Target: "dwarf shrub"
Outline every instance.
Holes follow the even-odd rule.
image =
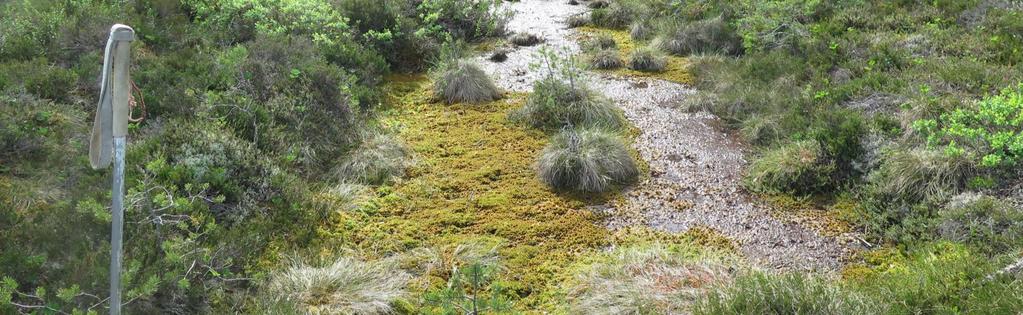
[[[916,120],[912,127],[926,137],[929,145],[938,148],[951,156],[962,156],[985,168],[1015,167],[1023,157],[1023,83],[1018,86],[1002,90],[1000,94],[987,97],[976,103],[975,107],[961,108],[942,114],[940,118]]]

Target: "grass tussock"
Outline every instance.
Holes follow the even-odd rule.
[[[647,47],[643,47],[634,51],[630,57],[629,64],[630,68],[634,70],[646,72],[662,72],[666,69],[667,61],[665,57],[659,52],[653,49]]]
[[[820,191],[825,188],[835,167],[825,154],[820,144],[812,140],[791,143],[767,152],[750,166],[744,181],[745,186],[752,191],[762,193],[779,193],[806,194]]]
[[[731,282],[732,273],[724,256],[715,252],[689,245],[666,246],[659,244],[637,245],[617,248],[607,253],[600,254],[585,261],[570,281],[569,308],[571,312],[581,314],[673,314],[686,312],[694,301],[718,284]]]
[[[299,263],[273,276],[267,287],[271,295],[297,306],[302,312],[314,314],[389,314],[392,310],[391,303],[406,294],[404,289],[410,277],[399,269],[395,261],[387,260],[368,262],[346,257],[342,257],[325,266],[317,267]]]
[[[618,52],[613,49],[602,49],[591,53],[589,58],[590,64],[593,68],[605,70],[620,68],[623,64]]]
[[[571,16],[567,18],[566,23],[569,28],[575,28],[584,26],[590,23],[590,19],[588,15],[582,14],[577,14]]]
[[[871,174],[869,179],[874,191],[912,200],[932,200],[937,201],[946,200],[961,191],[971,176],[975,172],[969,161],[962,157],[953,157],[940,152],[924,149],[913,149],[906,151],[895,151],[891,153],[877,171]]]
[[[642,41],[648,40],[652,38],[655,34],[655,29],[651,26],[649,22],[637,21],[638,22],[633,22],[629,29],[630,29],[630,36],[633,40]]]
[[[696,303],[692,313],[700,315],[781,314],[832,314],[836,315],[877,314],[885,313],[883,306],[862,295],[846,289],[825,279],[814,276],[793,273],[776,275],[760,271],[748,271],[738,276],[729,284],[712,291]]]
[[[459,103],[463,102],[470,103],[480,103],[492,101],[501,98],[501,93],[497,87],[486,73],[481,70],[478,66],[471,62],[459,60],[446,63],[439,69],[434,82],[434,94],[448,104]]]
[[[617,48],[617,43],[611,35],[607,34],[597,34],[597,35],[586,41],[581,46],[586,50],[596,50],[613,49]]]
[[[543,39],[534,34],[522,32],[520,32],[513,35],[508,40],[513,44],[517,46],[533,46],[543,42]]]
[[[741,39],[721,17],[691,22],[668,22],[659,36],[655,39],[657,47],[674,55],[685,56],[696,54],[713,54],[736,55],[742,52],[742,44]]]
[[[527,99],[525,106],[513,113],[514,118],[524,122],[533,127],[549,131],[557,131],[567,126],[586,127],[595,127],[613,130],[622,129],[625,125],[625,120],[620,110],[610,100],[585,86],[582,82],[578,82],[574,85],[554,77],[539,80],[534,84],[533,91]]]
[[[595,26],[616,29],[622,29],[628,26],[636,17],[636,12],[634,8],[628,5],[624,5],[621,1],[613,1],[605,8],[600,8],[592,10],[590,14],[590,20]]]
[[[340,164],[335,171],[339,179],[344,182],[357,182],[372,185],[384,184],[402,176],[405,170],[410,164],[410,154],[403,144],[393,136],[382,132],[371,131],[365,133],[358,147],[351,151]]]
[[[554,189],[562,190],[599,193],[634,182],[638,178],[639,170],[623,141],[612,133],[596,129],[585,129],[583,130],[567,130],[555,136],[541,154],[537,162],[541,180]]]

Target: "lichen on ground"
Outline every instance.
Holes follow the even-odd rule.
[[[602,73],[607,73],[620,76],[629,77],[653,78],[683,84],[692,84],[694,79],[692,75],[688,70],[689,62],[687,58],[665,54],[667,65],[663,72],[647,72],[634,70],[630,69],[626,66],[616,69],[610,70],[593,70]],[[628,31],[592,27],[591,25],[577,28],[580,34],[580,40],[585,40],[600,35],[607,35],[614,39],[620,56],[627,64],[630,57],[636,49],[649,43],[638,42],[632,39]]]

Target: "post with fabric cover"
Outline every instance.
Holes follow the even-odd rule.
[[[111,204],[112,217],[111,240],[110,285],[109,309],[111,315],[119,315],[121,306],[120,272],[122,260],[124,181],[124,161],[129,114],[130,82],[129,70],[131,63],[131,43],[135,38],[133,29],[125,25],[119,24],[112,26],[105,50],[100,87],[100,97],[90,140],[90,164],[95,169],[103,168],[113,163],[112,197]]]

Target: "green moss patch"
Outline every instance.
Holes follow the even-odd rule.
[[[628,77],[632,77],[653,78],[683,84],[692,84],[694,79],[692,75],[689,71],[689,62],[687,58],[675,56],[666,55],[667,64],[663,72],[646,72],[634,70],[624,67],[611,70],[596,70],[594,71]],[[601,35],[607,35],[614,39],[617,45],[618,50],[622,60],[629,60],[629,58],[635,50],[645,44],[634,41],[627,30],[615,30],[585,26],[577,28],[584,39]]]
[[[506,269],[507,285],[521,300],[516,306],[522,309],[544,309],[550,307],[559,285],[554,281],[578,254],[607,246],[612,236],[584,206],[599,200],[555,194],[540,182],[534,170],[535,157],[547,142],[547,136],[541,132],[507,121],[507,113],[524,102],[525,95],[511,94],[502,100],[480,104],[440,104],[431,100],[429,82],[420,76],[392,77],[387,90],[393,106],[381,119],[383,124],[396,130],[413,152],[416,165],[408,170],[407,178],[394,184],[379,187],[357,210],[336,215],[321,232],[325,249],[352,245],[362,250],[381,254],[402,253],[418,248],[448,246],[483,238],[499,240],[503,245],[499,251]]]

